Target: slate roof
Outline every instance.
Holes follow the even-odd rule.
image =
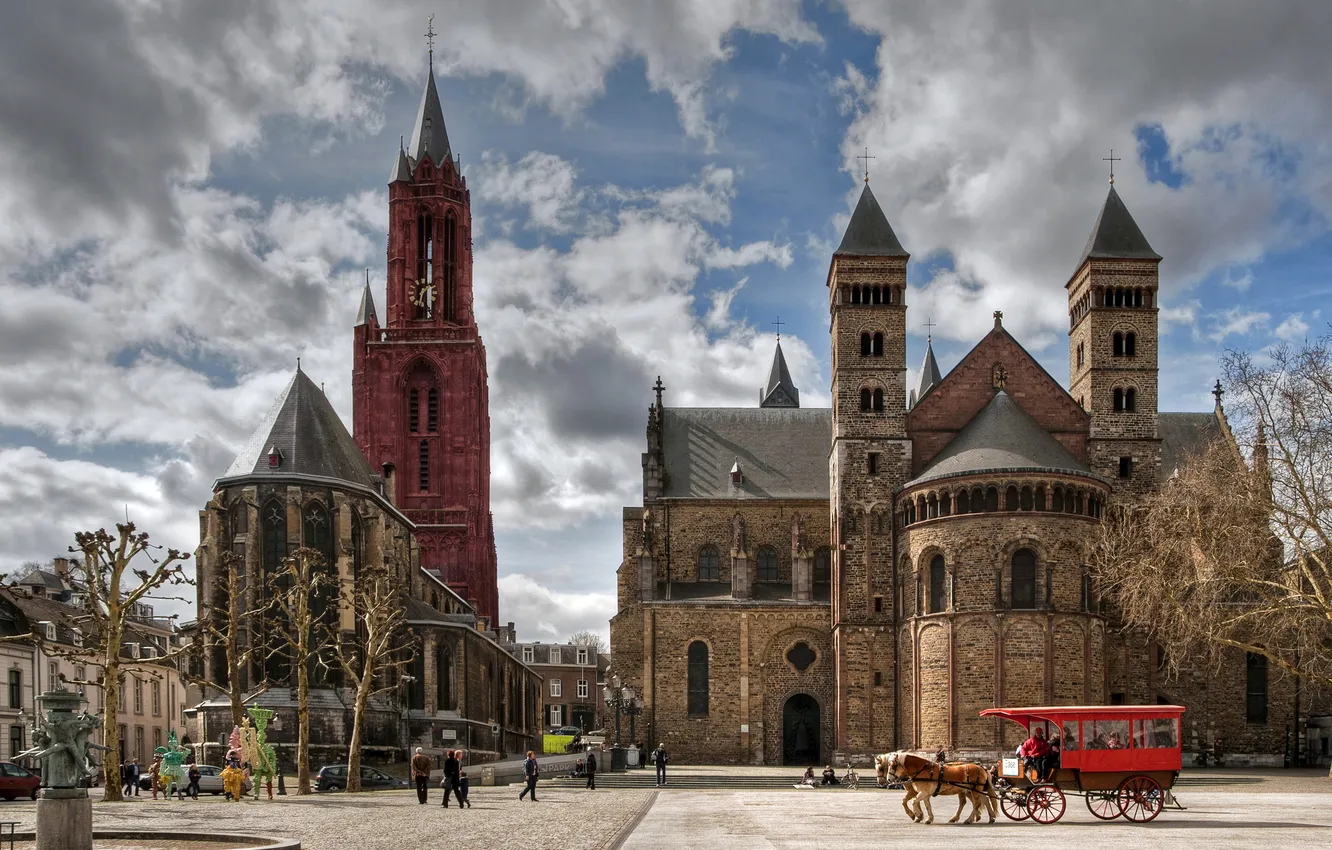
[[[799,408],[799,393],[792,380],[778,340],[773,361],[767,381],[760,393],[760,407],[787,408]]]
[[[666,498],[756,498],[829,499],[828,455],[831,442],[831,409],[765,408],[663,408],[663,450],[667,479]],[[744,483],[738,488],[731,485],[729,470],[738,461],[744,473]]]
[[[1210,442],[1224,437],[1221,425],[1215,413],[1158,413],[1158,432],[1161,439],[1161,477],[1163,481],[1173,476],[1183,462],[1200,451]]]
[[[377,493],[377,478],[324,393],[299,367],[288,385],[280,394],[243,449],[217,484],[240,477],[261,477],[279,479],[295,475],[314,476],[346,482]],[[279,467],[270,469],[268,456],[270,448],[276,446],[283,457]]]
[[[411,181],[411,165],[404,150],[400,148],[391,171],[389,182],[390,184],[401,181]]]
[[[407,621],[416,622],[457,623],[475,626],[477,620],[473,613],[451,614],[438,611],[425,602],[409,596],[405,598],[404,610]]]
[[[354,327],[369,323],[373,319],[377,324],[378,322],[369,281],[367,279],[363,292]]]
[[[414,163],[419,163],[425,153],[429,153],[432,162],[439,164],[452,155],[432,68],[431,67],[407,152]]]
[[[1031,418],[1011,396],[1001,389],[988,404],[931,461],[918,477],[904,486],[911,487],[930,480],[985,471],[1053,471],[1090,476],[1094,474],[1061,444]]]
[[[867,183],[864,188],[839,246],[833,255],[909,257],[909,253],[903,248]]]
[[[918,390],[916,394],[916,402],[923,398],[932,387],[941,383],[942,378],[932,347],[932,340],[927,339],[927,349],[922,367]]]
[[[1154,252],[1112,184],[1102,209],[1095,223],[1075,271],[1089,259],[1121,258],[1126,259],[1161,259],[1160,255]]]

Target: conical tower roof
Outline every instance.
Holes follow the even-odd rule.
[[[919,386],[916,396],[916,401],[922,400],[930,389],[941,382],[942,378],[932,347],[932,339],[927,337],[927,348],[921,371]]]
[[[799,393],[792,380],[779,341],[778,341],[767,381],[760,393],[760,408],[799,408]]]
[[[342,482],[376,491],[376,478],[364,456],[323,392],[298,368],[291,380],[280,394],[243,449],[218,483],[233,479],[258,477],[275,478],[306,476]],[[272,449],[277,449],[279,460],[276,466],[270,464]]]
[[[1153,250],[1112,184],[1101,211],[1098,216],[1076,268],[1080,268],[1089,259],[1161,259],[1160,255]]]
[[[871,190],[867,182],[835,255],[836,256],[872,256],[909,257],[909,253],[903,248]]]
[[[432,66],[429,72],[426,85],[418,111],[414,128],[407,151],[413,162],[418,163],[427,152],[435,164],[442,163],[452,155],[443,114],[438,95]]]
[[[399,152],[395,160],[395,164],[391,172],[389,182],[390,184],[401,181],[411,181],[412,173],[410,163],[404,150],[400,148]]]
[[[363,291],[362,297],[354,326],[360,326],[371,322],[378,323],[373,297],[367,272],[367,279]]]

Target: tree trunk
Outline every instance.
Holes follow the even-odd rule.
[[[358,685],[353,712],[353,725],[349,748],[347,791],[360,791],[361,740],[363,732],[363,717],[369,694],[369,681],[363,678]]]
[[[297,795],[311,795],[309,752],[309,741],[310,729],[308,695],[308,673],[306,659],[300,658],[297,674],[298,689],[298,739],[297,762]]]
[[[119,709],[118,654],[113,650],[103,658],[115,658],[106,662],[103,677],[104,707],[102,718],[103,743],[108,749],[103,755],[103,801],[118,802],[123,801],[122,784],[119,769],[121,754],[117,717]]]

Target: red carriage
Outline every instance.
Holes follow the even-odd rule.
[[[1044,776],[1015,756],[1003,757],[997,766],[997,788],[1003,813],[1012,820],[1031,819],[1044,825],[1058,821],[1065,812],[1067,795],[1082,796],[1090,812],[1099,819],[1108,820],[1121,816],[1138,823],[1151,821],[1159,814],[1182,767],[1180,716],[1187,709],[1176,705],[1113,706],[1059,706],[986,709],[980,716],[1001,717],[1019,724],[1030,735],[1040,728],[1048,739],[1061,738],[1058,766]]]

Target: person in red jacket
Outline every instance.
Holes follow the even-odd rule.
[[[1050,769],[1050,758],[1053,752],[1045,738],[1044,729],[1036,728],[1028,739],[1019,748],[1018,755],[1024,759],[1024,764],[1036,769],[1038,777],[1043,781],[1047,779]]]

